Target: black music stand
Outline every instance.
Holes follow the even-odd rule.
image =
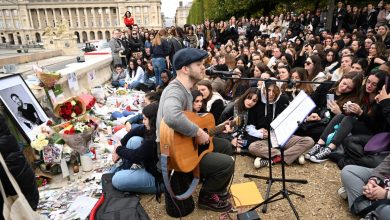
[[[282,178],[272,178],[272,170],[271,165],[269,169],[270,175],[268,178],[254,175],[244,174],[244,177],[248,177],[262,179],[266,179],[268,184],[265,201],[254,207],[249,211],[253,211],[262,205],[264,205],[262,210],[265,214],[267,204],[276,201],[286,198],[288,201],[297,219],[299,219],[299,216],[290,198],[289,199],[289,194],[297,195],[303,198],[306,196],[286,189],[286,182],[307,183],[307,180],[293,179],[286,179],[285,176],[284,151],[284,146],[295,132],[299,126],[299,122],[302,122],[305,117],[310,113],[315,106],[315,104],[302,90],[299,95],[290,104],[270,125],[274,130],[272,135],[275,135],[280,149],[281,155]],[[282,184],[282,189],[277,193],[273,196],[269,197],[271,187],[273,182],[276,182],[281,180]],[[271,159],[271,149],[272,145],[271,140],[271,132],[269,129],[268,145],[269,143],[269,162]],[[273,200],[273,199],[282,194],[282,198],[277,199]],[[289,128],[287,130],[284,128]],[[267,99],[268,101],[268,94]]]

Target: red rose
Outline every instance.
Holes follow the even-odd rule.
[[[66,102],[65,105],[66,108],[72,108],[72,104],[70,102]]]
[[[72,110],[70,109],[66,109],[65,112],[65,114],[70,116],[72,114]]]
[[[74,108],[74,112],[78,115],[82,113],[82,110],[80,106],[75,106]]]

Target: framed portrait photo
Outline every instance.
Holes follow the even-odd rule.
[[[29,143],[35,138],[33,133],[33,129],[43,123],[49,120],[48,116],[47,116],[39,103],[29,88],[20,74],[15,74],[0,78],[0,98],[9,114],[10,114],[15,121],[19,128],[22,134]]]

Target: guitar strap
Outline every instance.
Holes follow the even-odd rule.
[[[161,165],[163,180],[166,188],[171,197],[176,199],[179,200],[184,200],[190,197],[196,188],[199,182],[200,171],[199,164],[197,166],[193,172],[194,173],[194,177],[187,191],[180,195],[175,195],[171,187],[169,179],[168,168],[168,155],[162,153],[160,158],[161,162]]]

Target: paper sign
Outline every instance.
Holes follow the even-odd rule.
[[[69,73],[68,76],[68,85],[70,90],[79,90],[79,87],[76,75],[76,73],[72,72],[74,73]]]
[[[68,212],[71,213],[75,213],[75,217],[71,219],[87,219],[88,216],[98,200],[94,198],[85,196],[78,196],[74,202],[73,202],[69,208]]]
[[[95,80],[96,76],[95,70],[94,70],[90,72],[89,71],[87,75],[88,77],[88,82],[90,83]]]
[[[53,102],[53,104],[57,102],[56,96],[55,95],[53,91],[54,90],[49,90],[48,92],[51,102],[52,104]]]
[[[63,177],[63,178],[67,178],[65,177],[69,176],[69,171],[65,158],[62,158],[61,161],[61,169]]]

